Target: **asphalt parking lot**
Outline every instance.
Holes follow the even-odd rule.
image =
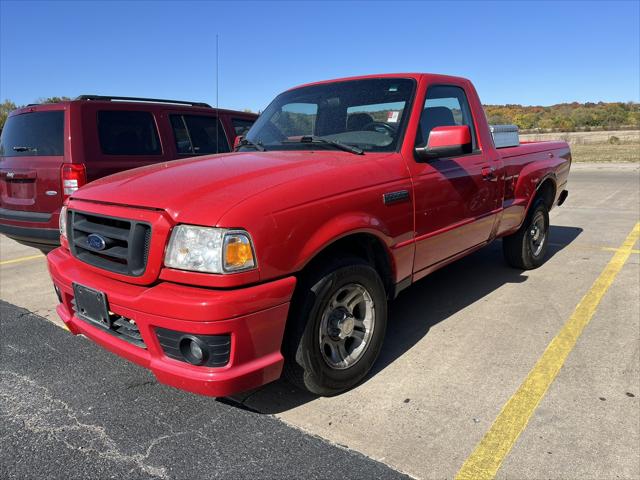
[[[391,478],[401,472],[417,478],[611,478],[640,478],[640,249],[637,226],[640,218],[640,167],[636,165],[574,165],[566,204],[551,213],[550,259],[539,269],[523,273],[505,266],[499,241],[423,280],[400,295],[391,305],[390,327],[383,352],[372,373],[361,386],[334,398],[312,398],[278,382],[223,402],[192,395],[157,384],[151,374],[56,326],[61,325],[54,312],[56,302],[42,256],[1,236],[0,291],[2,319],[0,361],[0,477],[95,477],[232,478],[308,477]]]

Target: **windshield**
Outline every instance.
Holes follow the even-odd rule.
[[[10,116],[7,120],[0,136],[0,156],[64,156],[64,111],[60,110],[50,111],[34,112]]]
[[[384,152],[395,151],[403,133],[415,85],[414,80],[399,78],[383,78],[338,82],[304,87],[285,92],[277,97],[260,116],[245,137],[249,142],[263,146],[267,150],[276,150],[336,148],[331,142],[354,146],[365,151]],[[309,141],[309,136],[321,141]]]

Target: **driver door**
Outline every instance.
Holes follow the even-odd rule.
[[[470,153],[454,157],[439,158],[428,161],[416,161],[414,168],[416,251],[413,271],[421,278],[419,272],[428,273],[429,268],[458,254],[486,242],[490,237],[497,211],[498,199],[498,183],[493,176],[487,174],[491,167],[486,154],[479,149],[473,118],[463,88],[452,85],[438,85],[429,87],[420,123],[416,146],[426,145],[430,131],[437,126],[468,125],[471,133],[472,148]]]

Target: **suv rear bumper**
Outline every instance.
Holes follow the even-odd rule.
[[[45,250],[50,250],[60,245],[58,224],[59,218],[59,212],[55,212],[51,214],[44,213],[12,210],[0,208],[0,233],[26,245]]]
[[[90,272],[63,247],[50,252],[47,258],[50,274],[62,300],[56,310],[72,333],[84,335],[108,350],[151,370],[159,382],[199,394],[214,396],[226,396],[260,386],[280,378],[284,359],[280,350],[290,301],[296,282],[295,277],[289,277],[264,284],[240,289],[220,290],[195,287],[164,282],[149,286],[132,285]],[[228,363],[221,367],[196,366],[167,356],[158,338],[156,329],[167,329],[190,335],[229,335],[231,343]],[[84,320],[75,315],[72,302],[74,297],[73,282],[106,293],[109,311],[135,321],[146,348],[137,346],[107,330]]]
[[[36,248],[47,249],[52,249],[60,245],[59,238],[60,233],[58,229],[35,228],[25,227],[19,227],[0,223],[0,233],[5,235],[19,242]]]

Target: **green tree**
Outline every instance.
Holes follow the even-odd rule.
[[[494,124],[501,123],[509,123],[518,125],[522,130],[537,129],[546,129],[568,131],[579,129],[613,129],[623,127],[631,127],[640,128],[640,104],[635,102],[613,102],[609,103],[601,102],[596,103],[590,102],[585,103],[571,102],[544,107],[538,106],[506,105],[488,105],[484,106],[489,122]]]
[[[17,108],[16,104],[10,100],[6,100],[0,104],[0,133],[3,128],[9,113]]]
[[[57,103],[71,100],[71,98],[66,96],[55,96],[51,97],[39,98],[36,103]]]

